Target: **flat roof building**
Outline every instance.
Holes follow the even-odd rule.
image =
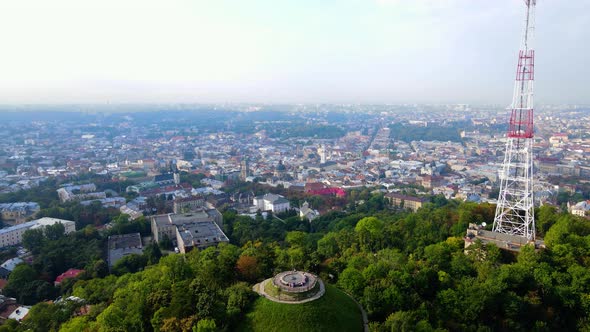
[[[177,246],[182,254],[196,248],[202,249],[223,242],[228,242],[230,241],[216,223],[209,221],[202,221],[181,225],[176,228],[176,234]]]
[[[201,209],[201,210],[189,213],[179,214],[167,214],[151,216],[151,224],[154,241],[159,242],[166,238],[176,241],[177,246],[180,252],[185,253],[194,248],[202,248],[222,242],[230,242],[221,229],[223,219],[221,213],[215,209]]]
[[[137,254],[139,255],[143,254],[143,248],[140,233],[130,233],[132,234],[114,235],[108,237],[108,262],[109,268],[113,267],[117,261],[125,256],[133,254]]]
[[[166,235],[170,239],[174,239],[176,236],[176,227],[182,225],[195,222],[204,221],[211,221],[215,223],[220,227],[223,225],[223,218],[220,212],[215,209],[206,209],[205,208],[188,213],[178,214],[170,213],[172,214],[165,214],[150,216],[152,233],[154,238],[154,241],[159,242],[163,240]]]

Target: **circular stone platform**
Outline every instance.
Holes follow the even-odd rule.
[[[278,287],[284,292],[297,293],[305,292],[313,289],[316,283],[317,279],[313,274],[308,273],[300,271],[287,271],[280,273],[273,278],[273,284]]]
[[[325,288],[323,282],[316,276],[308,272],[296,271],[285,271],[254,286],[253,290],[257,292],[261,295],[272,301],[283,303],[303,303],[315,300],[321,297],[325,292]]]

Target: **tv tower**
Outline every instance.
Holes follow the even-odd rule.
[[[500,189],[493,226],[493,232],[508,234],[525,238],[530,241],[535,241],[535,227],[533,193],[533,96],[534,68],[534,51],[532,43],[534,31],[534,19],[536,0],[524,0],[526,7],[525,27],[518,59],[515,83],[508,130],[505,156],[500,173]]]

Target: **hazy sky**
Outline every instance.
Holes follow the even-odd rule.
[[[524,0],[172,0],[0,0],[0,103],[159,102],[288,102],[421,103],[510,103],[516,62],[524,15]],[[590,103],[590,0],[538,0],[536,40],[536,103]]]

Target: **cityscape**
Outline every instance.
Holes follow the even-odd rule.
[[[536,35],[535,9],[546,10],[535,0],[499,4],[497,10],[480,17],[486,25],[490,15],[503,15],[524,24],[515,72],[504,80],[515,86],[511,104],[489,103],[491,92],[479,100],[453,92],[455,102],[434,102],[416,97],[433,87],[417,83],[415,102],[382,102],[381,89],[359,89],[359,95],[346,95],[347,88],[328,77],[325,91],[309,79],[313,93],[298,86],[311,73],[290,76],[279,70],[293,94],[280,95],[274,79],[241,79],[237,73],[252,64],[252,72],[273,67],[285,59],[260,66],[246,54],[227,67],[228,73],[184,68],[198,79],[173,78],[174,62],[156,64],[154,72],[166,72],[156,83],[99,78],[108,88],[75,83],[69,88],[30,88],[27,82],[17,94],[7,88],[0,95],[0,331],[372,331],[586,331],[590,329],[590,106],[587,93],[553,103],[535,101],[534,80],[549,81],[540,91],[575,81],[557,83],[545,72],[549,57],[536,62],[535,44],[551,38]],[[162,23],[181,24],[170,18],[187,19],[178,9],[212,14],[202,22],[221,40],[207,57],[212,68],[219,65],[212,55],[224,58],[232,23],[258,17],[266,6],[254,0],[251,8],[230,5],[223,1],[219,4],[129,5],[120,11],[142,8],[137,24],[163,10]],[[421,27],[412,33],[412,20],[450,19],[475,10],[462,0],[447,4],[411,3],[402,0],[373,2],[368,18],[378,21],[395,14],[410,36],[425,38]],[[258,24],[242,26],[257,31],[259,37],[236,33],[235,42],[245,49],[276,29],[286,34],[275,46],[289,51],[296,34],[271,18],[270,12]],[[317,53],[325,52],[321,43],[335,42],[349,30],[343,28],[330,39],[317,39]],[[187,100],[186,92],[202,84],[203,100]],[[314,102],[322,92],[331,99],[340,90],[340,102]],[[319,3],[308,24],[313,26],[325,10]],[[335,12],[343,17],[354,15],[347,2]],[[57,4],[84,14],[87,9],[59,0]],[[93,5],[89,9],[107,17],[110,6]],[[457,90],[458,84],[451,79],[434,89]],[[179,94],[167,95],[159,84],[175,86]],[[122,93],[94,99],[116,85]],[[20,98],[36,89],[47,91],[30,100]],[[287,5],[295,14],[314,5]],[[327,71],[336,69],[341,59],[336,55],[334,63],[324,62]],[[401,54],[416,45],[402,38]],[[456,37],[455,23],[440,28]],[[362,29],[358,30],[359,46],[367,44]],[[300,92],[315,97],[291,102]],[[550,3],[558,20],[563,7]],[[225,30],[216,24],[215,17],[231,25]],[[30,10],[29,5],[14,5],[15,12]],[[371,68],[371,80],[386,73]],[[509,91],[492,81],[490,90]],[[119,64],[103,69],[107,78]],[[226,102],[216,97],[221,90],[229,96]],[[542,24],[550,25],[545,12],[540,15]],[[415,82],[408,76],[406,88],[410,89]],[[63,99],[71,87],[72,100]],[[295,56],[292,64],[304,67]],[[197,50],[186,46],[189,56]],[[112,26],[120,24],[115,14]]]

